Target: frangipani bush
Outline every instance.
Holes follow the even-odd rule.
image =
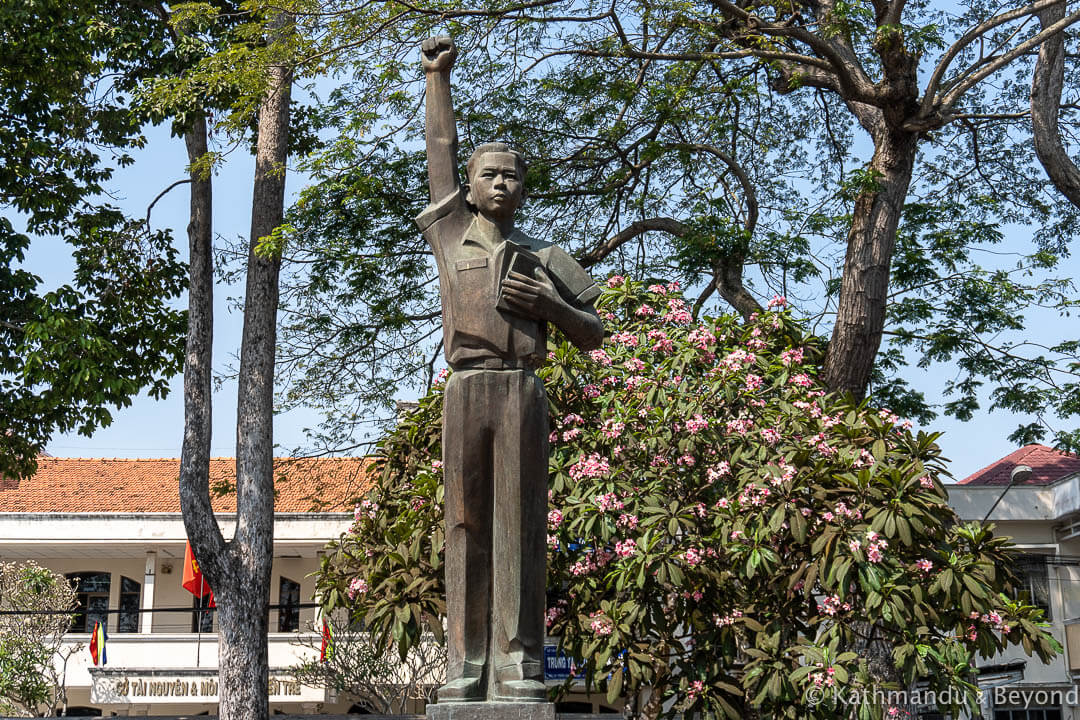
[[[878,718],[894,710],[878,691],[924,682],[956,703],[974,703],[974,657],[987,657],[1012,642],[1045,660],[1061,649],[1039,624],[1042,611],[1012,598],[1009,542],[976,525],[960,525],[939,478],[945,471],[934,434],[914,433],[891,412],[851,404],[822,392],[815,378],[819,347],[790,316],[781,297],[747,324],[732,315],[695,322],[676,285],[642,285],[614,276],[596,306],[610,329],[603,348],[585,354],[556,336],[543,370],[551,405],[552,450],[548,518],[549,632],[580,665],[579,672],[612,700],[650,687],[653,691],[644,715],[656,716],[665,700],[670,712],[701,713],[721,717]],[[378,486],[357,507],[355,526],[328,549],[318,581],[327,608],[346,606],[385,642],[395,641],[402,652],[419,640],[424,627],[440,633],[445,611],[442,574],[441,391],[438,387],[380,443]]]

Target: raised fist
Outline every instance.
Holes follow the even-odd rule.
[[[434,36],[426,39],[422,42],[421,49],[422,65],[425,72],[439,72],[448,71],[452,66],[457,55],[457,49],[452,39],[448,36]]]

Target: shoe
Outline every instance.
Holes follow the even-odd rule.
[[[437,690],[437,703],[472,702],[484,700],[484,693],[481,687],[481,677],[462,677],[449,682]]]
[[[511,680],[501,681],[496,684],[495,695],[495,700],[500,701],[527,702],[547,702],[547,689],[544,683],[536,680],[523,680]]]

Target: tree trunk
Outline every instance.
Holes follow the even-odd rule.
[[[212,514],[208,482],[212,419],[213,266],[212,259],[212,178],[190,169],[189,260],[189,310],[184,375],[185,424],[180,467],[179,492],[186,533],[191,540],[194,553],[213,588],[223,576],[225,542]],[[205,118],[199,117],[184,135],[190,166],[207,153],[207,128]]]
[[[280,253],[259,251],[259,245],[283,222],[289,112],[292,74],[288,65],[272,65],[268,70],[269,90],[260,104],[244,319],[238,387],[236,476],[237,480],[237,531],[231,547],[236,561],[232,575],[223,585],[219,614],[220,717],[224,720],[261,720],[268,717],[268,665],[267,642],[274,517],[273,434],[273,402]]]
[[[855,202],[838,303],[838,312],[823,371],[823,381],[830,390],[851,393],[857,400],[865,397],[883,330],[891,260],[895,246],[897,230],[910,183],[917,149],[918,134],[889,127],[884,120],[880,120],[874,136],[875,151],[868,170],[875,175],[868,187],[862,189]]]
[[[1058,117],[1064,81],[1064,60],[1065,56],[1064,33],[1058,33],[1044,42],[1040,48],[1032,82],[1031,99],[1031,109],[1034,143],[1037,155],[1054,186],[1076,206],[1080,208],[1080,172],[1064,148],[1059,130]],[[1062,2],[1041,12],[1039,18],[1043,29],[1065,18],[1066,3]]]

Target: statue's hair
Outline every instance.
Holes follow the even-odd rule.
[[[491,142],[478,145],[471,155],[467,163],[467,175],[470,182],[473,175],[481,158],[484,154],[495,152],[509,153],[513,155],[520,175],[520,179],[523,183],[528,167],[524,155],[507,144],[502,142]]]

